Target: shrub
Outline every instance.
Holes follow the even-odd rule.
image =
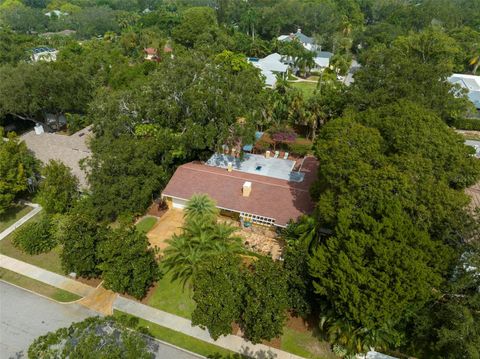
[[[452,125],[454,127],[458,129],[465,130],[475,130],[480,131],[480,119],[472,119],[464,118],[462,119],[457,119],[453,120]]]
[[[306,140],[298,140],[293,143],[289,144],[288,147],[290,152],[298,155],[303,156],[307,155],[311,150],[312,148],[312,144],[310,141]]]
[[[56,240],[52,234],[52,223],[50,217],[44,216],[37,222],[27,223],[16,232],[12,241],[13,245],[29,255],[36,255],[42,253],[48,252],[54,248],[57,244]]]
[[[81,130],[89,125],[90,123],[89,119],[85,116],[77,114],[73,114],[67,113],[66,116],[68,133],[71,134],[75,133]]]

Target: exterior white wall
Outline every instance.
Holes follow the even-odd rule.
[[[186,201],[184,200],[173,198],[172,201],[173,208],[182,209],[184,209],[186,204]]]

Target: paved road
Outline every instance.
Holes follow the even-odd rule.
[[[39,336],[45,334],[50,331],[69,326],[72,322],[81,321],[88,317],[97,315],[96,313],[76,304],[67,305],[54,302],[21,289],[4,282],[0,282],[0,358],[20,357],[16,353],[24,353],[26,358],[26,351],[30,343]]]
[[[39,336],[62,327],[67,327],[73,322],[77,322],[99,314],[77,304],[60,304],[34,294],[4,282],[0,281],[0,358],[27,358],[26,353],[31,342]],[[158,346],[157,358],[196,359],[201,357],[191,353],[186,352],[158,341],[154,341]]]

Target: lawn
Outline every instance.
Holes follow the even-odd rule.
[[[290,82],[290,85],[295,88],[299,89],[303,94],[303,96],[307,99],[313,96],[313,93],[316,88],[317,84],[313,82]]]
[[[187,283],[184,289],[180,282],[173,282],[170,274],[166,274],[158,283],[154,293],[148,300],[148,305],[167,312],[189,319],[191,319],[191,314],[195,307],[195,303],[192,298],[192,289]]]
[[[136,225],[137,230],[142,232],[145,233],[149,232],[157,222],[157,218],[155,217],[144,217],[143,219],[139,221]]]
[[[14,206],[6,211],[4,214],[0,215],[0,232],[4,231],[7,228],[13,224],[32,210],[32,207],[28,206]]]
[[[281,338],[281,349],[288,352],[307,358],[316,359],[333,359],[338,357],[331,352],[329,343],[321,341],[310,332],[301,332],[284,326],[283,334]]]
[[[77,300],[81,298],[81,297],[75,294],[54,287],[36,280],[11,271],[0,267],[0,279],[18,286],[32,291],[60,302],[69,302]]]
[[[148,329],[148,333],[153,337],[166,342],[190,351],[205,356],[215,356],[221,355],[223,358],[235,355],[235,353],[214,345],[173,330],[139,318],[139,327],[146,328]],[[114,317],[118,317],[122,315],[129,317],[131,316],[120,311],[114,310]],[[241,358],[244,356],[236,355],[235,358]]]
[[[38,255],[30,255],[23,252],[15,247],[12,243],[13,236],[10,235],[0,241],[0,253],[5,255],[31,264],[45,269],[56,273],[64,275],[64,272],[62,271],[60,257],[61,247],[59,246],[56,247],[51,251],[47,253],[43,253]]]

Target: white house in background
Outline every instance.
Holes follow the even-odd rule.
[[[298,40],[304,47],[306,49],[310,51],[316,51],[320,50],[320,46],[316,44],[315,40],[311,37],[307,36],[301,32],[301,29],[298,29],[296,33],[292,33],[288,35],[280,35],[277,39],[280,41],[285,42],[289,42],[294,40]]]
[[[325,51],[318,51],[314,59],[315,64],[318,69],[322,69],[327,68],[330,66],[330,60],[333,55],[333,53]]]
[[[46,16],[50,17],[54,16],[58,17],[70,15],[66,12],[63,12],[59,10],[53,10],[43,14]]]
[[[461,74],[454,74],[448,78],[448,81],[453,84],[457,84],[468,91],[468,96],[471,102],[473,103],[477,110],[480,110],[480,76]]]
[[[32,61],[36,62],[40,61],[51,62],[56,61],[56,59],[58,52],[56,49],[44,47],[40,47],[32,50],[32,54],[31,57]]]
[[[251,58],[248,59],[251,64],[260,70],[262,74],[265,78],[265,82],[266,86],[270,87],[274,87],[277,81],[277,74],[285,76],[290,66],[282,62],[282,55],[277,53],[273,53],[261,59]]]

